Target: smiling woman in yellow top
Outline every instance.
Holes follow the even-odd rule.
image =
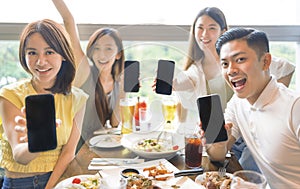
[[[1,88],[0,93],[0,116],[2,119],[1,127],[3,130],[1,141],[3,156],[1,162],[1,167],[5,169],[5,177],[2,189],[14,188],[18,189],[37,188],[44,188],[48,189],[53,188],[60,177],[75,155],[76,145],[80,136],[80,130],[84,114],[86,101],[88,96],[81,90],[71,85],[75,75],[74,57],[71,45],[67,34],[61,25],[51,20],[46,19],[28,24],[24,29],[21,35],[19,53],[20,62],[23,68],[32,76],[31,79],[20,81]],[[48,93],[53,94],[55,99],[56,117],[62,121],[60,125],[57,129],[57,138],[58,144],[56,149],[44,152],[34,153],[29,152],[26,140],[26,132],[16,131],[17,126],[25,129],[26,120],[21,110],[24,105],[26,95],[39,94],[46,94]]]

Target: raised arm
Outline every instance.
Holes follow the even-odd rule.
[[[73,16],[69,9],[63,0],[52,0],[56,8],[60,14],[63,20],[66,30],[70,36],[71,41],[74,49],[74,52],[76,60],[76,65],[77,67],[82,60],[82,59],[85,55],[81,47],[80,42],[79,33]]]
[[[77,87],[81,87],[85,82],[89,74],[90,70],[88,60],[85,55],[84,51],[82,49],[80,44],[80,40],[77,26],[76,26],[74,18],[67,6],[63,0],[52,0],[56,8],[60,14],[63,19],[64,24],[67,31],[70,37],[72,45],[74,50],[75,60],[77,70],[81,70],[76,72],[76,75],[73,84]],[[84,73],[86,74],[81,74]]]
[[[294,73],[294,71],[289,74],[283,77],[278,79],[277,81],[284,84],[285,86],[289,87],[289,85],[291,81],[292,77]]]

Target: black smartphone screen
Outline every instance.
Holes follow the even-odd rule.
[[[124,68],[124,91],[127,92],[138,92],[139,90],[139,73],[140,69],[139,66],[139,62],[137,61],[125,61]]]
[[[57,148],[56,124],[55,111],[54,96],[50,94],[43,94],[41,95],[30,95],[25,98],[25,104],[26,118],[27,126],[28,144],[30,152],[38,152],[50,150]]]
[[[156,93],[161,94],[170,95],[172,92],[172,86],[174,74],[175,62],[170,60],[159,60],[158,64],[156,86]]]
[[[214,143],[218,142],[225,141],[228,139],[227,132],[224,126],[225,125],[224,116],[221,105],[220,97],[216,94],[211,94],[213,95],[202,96],[197,99],[197,103],[199,114],[200,119],[202,123],[202,129],[205,131],[206,143]]]

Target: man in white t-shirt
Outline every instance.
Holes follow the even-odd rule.
[[[270,65],[269,68],[271,75],[275,77],[278,82],[282,83],[286,86],[289,87],[289,85],[295,70],[295,65],[286,59],[272,56],[272,60]],[[261,172],[260,171],[257,165],[244,141],[242,137],[240,137],[235,143],[232,147],[231,150],[235,155],[239,161],[243,169],[252,170],[259,172]]]
[[[280,189],[284,188],[295,189],[300,187],[300,116],[298,115],[300,111],[300,95],[277,82],[275,78],[271,76],[269,68],[272,59],[269,50],[269,43],[265,33],[254,29],[238,28],[233,28],[224,33],[218,40],[216,45],[217,51],[221,58],[222,72],[224,77],[234,92],[232,99],[228,103],[225,112],[226,126],[228,130],[231,122],[232,124],[231,134],[227,142],[216,143],[211,145],[207,145],[207,152],[212,160],[220,160],[225,158],[227,148],[230,148],[239,137],[243,137],[247,146],[260,169],[272,189]]]

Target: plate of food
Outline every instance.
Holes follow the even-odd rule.
[[[127,134],[123,135],[122,139],[121,140],[121,145],[122,145],[126,148],[132,151],[139,156],[148,159],[159,159],[163,158],[166,159],[170,159],[176,155],[178,151],[182,150],[184,147],[184,136],[176,133],[166,132],[164,133],[158,142],[157,143],[157,138],[160,133],[160,131],[152,131],[154,132],[146,133],[135,133]]]
[[[97,175],[78,175],[66,179],[58,183],[54,189],[99,189],[100,187],[100,177]]]
[[[214,188],[218,189],[219,188],[226,189],[230,189],[230,186],[233,175],[230,173],[226,173],[224,177],[219,176],[218,171],[209,171],[197,176],[195,179],[195,182],[200,185],[205,187],[206,188]]]
[[[186,176],[176,176],[176,174],[182,172],[176,168],[172,163],[165,159],[156,159],[137,164],[132,164],[129,169],[128,166],[124,167],[116,167],[112,168],[112,167],[108,168],[104,167],[100,172],[103,177],[116,177],[121,176],[124,171],[128,170],[132,171],[132,169],[136,170],[139,174],[133,174],[127,177],[127,189],[144,189],[146,185],[150,188],[161,189],[172,189],[176,188],[185,189],[195,188],[202,189],[206,189],[198,184],[193,180]]]
[[[119,135],[114,135],[110,134],[108,135],[98,135],[91,138],[89,142],[91,146],[95,147],[104,148],[114,148],[122,146],[121,143],[121,136]]]

